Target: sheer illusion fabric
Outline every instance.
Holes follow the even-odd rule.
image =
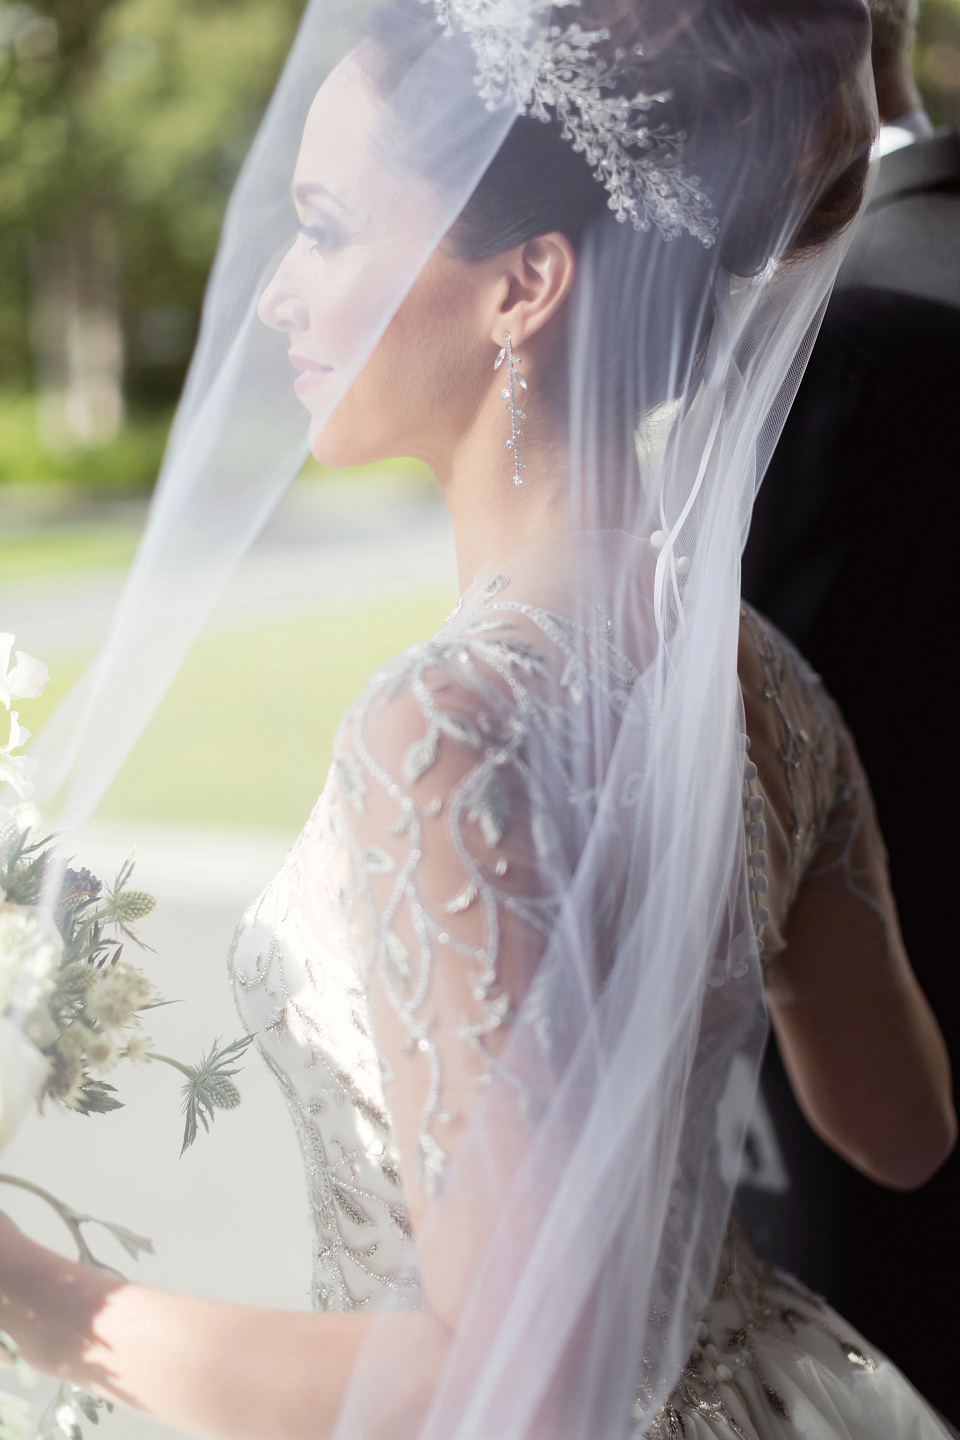
[[[379,1247],[317,1258],[317,1300],[330,1308],[379,1307],[340,1419],[338,1436],[592,1440],[650,1426],[677,1382],[714,1285],[765,1028],[760,952],[770,914],[752,880],[744,827],[760,823],[737,674],[739,559],[755,491],[802,372],[850,227],[823,221],[846,183],[846,221],[855,216],[870,140],[866,11],[854,0],[799,6],[705,3],[584,10],[583,25],[610,23],[673,146],[662,151],[706,199],[699,232],[665,236],[655,214],[642,229],[604,209],[583,236],[569,318],[561,436],[570,530],[476,579],[446,628],[377,675],[341,729],[334,775],[312,825],[337,840],[328,865],[306,840],[284,874],[302,915],[321,907],[323,943],[359,957],[339,998],[360,1046],[338,1069],[364,1144],[344,1133],[340,1199],[318,1160],[316,1201],[386,1218]],[[307,115],[328,70],[355,44],[364,9],[314,0],[228,210],[198,345],[146,533],[103,654],[41,738],[47,806],[60,791],[66,835],[89,814],[138,736],[238,560],[376,345],[426,261],[466,205],[517,116],[517,98],[486,103],[477,87],[480,50],[455,16],[395,65],[366,39],[326,84],[362,83],[363,105],[316,124]],[[286,337],[261,324],[256,307],[281,260],[316,294],[331,374],[309,420],[292,390]],[[261,946],[241,937],[233,968],[244,1005],[264,999],[254,1026],[318,1024],[305,994],[273,995],[266,931]],[[513,39],[519,93],[534,87],[557,13],[529,0],[472,8]],[[346,218],[335,255],[314,254],[295,233],[289,189],[295,164],[301,181],[337,193]],[[435,1346],[410,1342],[409,1309],[436,1317]],[[491,487],[514,483],[512,458],[491,455]]]

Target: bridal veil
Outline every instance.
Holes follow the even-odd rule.
[[[755,493],[795,392],[865,187],[872,132],[867,16],[862,0],[597,0],[556,8],[537,0],[417,0],[378,7],[360,0],[309,0],[295,45],[232,197],[205,303],[201,332],[144,537],[103,653],[40,737],[42,808],[58,803],[67,835],[88,816],[150,717],[235,566],[301,465],[312,440],[367,360],[429,256],[458,219],[517,125],[552,125],[605,194],[581,237],[569,320],[565,420],[574,552],[542,557],[569,660],[542,703],[562,729],[600,666],[617,703],[579,728],[562,775],[543,740],[524,751],[526,816],[539,897],[535,956],[458,1141],[416,1236],[429,1275],[456,1275],[454,1312],[436,1355],[408,1348],[401,1313],[385,1313],[373,1326],[341,1416],[339,1436],[520,1440],[543,1432],[583,1440],[645,1430],[672,1389],[712,1286],[764,1039],[762,878],[748,860],[761,838],[737,679],[739,563]],[[330,368],[323,411],[309,420],[292,389],[285,336],[262,323],[257,309],[297,230],[289,187],[296,167],[299,183],[336,194],[351,277],[328,308]],[[363,120],[307,122],[318,89],[343,60],[362,70],[371,100]],[[433,963],[444,963],[437,925],[423,933]],[[630,666],[614,675],[613,648]]]

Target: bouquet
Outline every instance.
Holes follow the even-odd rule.
[[[123,1063],[158,1062],[178,1070],[184,1078],[181,1094],[185,1124],[181,1155],[221,1110],[235,1109],[241,1098],[235,1079],[241,1054],[254,1038],[248,1035],[223,1046],[218,1039],[195,1066],[156,1052],[142,1022],[149,1010],[166,1003],[144,971],[129,958],[130,945],[147,950],[135,927],[155,909],[155,897],[131,885],[135,865],[129,860],[109,886],[85,868],[66,867],[57,885],[56,835],[44,832],[39,814],[29,802],[37,761],[14,753],[30,738],[11,702],[40,697],[48,677],[47,666],[18,650],[11,669],[12,634],[0,632],[0,701],[9,713],[9,740],[0,750],[0,779],[13,789],[21,802],[10,809],[0,806],[0,1148],[9,1139],[31,1104],[55,1104],[88,1116],[122,1108],[116,1087],[102,1078]],[[105,1227],[133,1258],[153,1250],[152,1242],[123,1227],[79,1212],[25,1178],[0,1173],[0,1183],[24,1188],[51,1205],[70,1230],[81,1262],[117,1275],[91,1252],[82,1227],[92,1223]],[[81,1440],[80,1418],[96,1421],[103,1401],[65,1384],[41,1421],[40,1440]],[[27,1435],[27,1406],[15,1397],[0,1390],[0,1440],[19,1440]],[[0,1330],[0,1350],[27,1378],[14,1341]]]

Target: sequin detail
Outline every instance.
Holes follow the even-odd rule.
[[[520,921],[532,936],[549,936],[560,896],[534,888],[523,875],[523,854],[549,855],[551,875],[572,869],[594,817],[598,791],[578,769],[577,755],[594,748],[597,715],[609,716],[611,743],[635,693],[636,671],[613,644],[608,617],[594,609],[581,621],[511,599],[507,575],[468,591],[440,632],[379,671],[343,719],[325,792],[282,871],[244,919],[231,959],[238,1005],[286,1099],[300,1140],[317,1237],[313,1293],[316,1306],[340,1311],[379,1305],[389,1296],[416,1307],[422,1298],[412,1264],[411,1231],[389,1105],[391,1075],[373,1040],[370,1001],[373,979],[406,1037],[406,1053],[429,1075],[416,1144],[419,1178],[428,1191],[442,1182],[451,1114],[429,991],[439,963],[459,967],[475,1003],[455,1036],[475,1062],[478,1084],[498,1073],[496,1034],[512,1020],[514,1000],[503,972],[503,924]],[[782,877],[774,877],[765,828],[771,806],[747,748],[744,759],[744,823],[755,936],[774,929],[815,853],[824,884],[860,885],[855,850],[866,812],[855,780],[838,779],[846,731],[810,669],[761,619],[745,609],[742,625],[761,663],[764,704],[774,707],[785,737],[778,753],[787,792],[788,841]],[[716,1324],[711,1306],[675,1392],[652,1424],[640,1392],[636,1420],[658,1439],[684,1433],[684,1416],[696,1412],[730,1435],[743,1435],[730,1389],[748,1369],[768,1406],[783,1419],[786,1403],[763,1378],[760,1338],[811,1325],[854,1367],[872,1368],[872,1358],[832,1328],[820,1301],[759,1262],[734,1229],[730,1231],[714,1300],[737,1305],[737,1324]],[[457,864],[457,879],[440,897],[428,896],[425,857],[431,834],[441,834]],[[632,809],[641,797],[641,773],[626,775],[617,804]],[[534,786],[544,773],[563,807],[537,806]],[[596,934],[609,923],[616,895],[598,898]],[[545,1012],[536,1030],[547,1048],[558,1017]]]
[[[688,1433],[685,1421],[697,1415],[711,1422],[715,1430],[746,1440],[754,1424],[745,1427],[742,1420],[751,1416],[757,1397],[780,1421],[791,1421],[788,1403],[764,1371],[762,1337],[780,1340],[791,1339],[805,1328],[813,1328],[827,1339],[838,1359],[855,1369],[873,1371],[877,1363],[856,1340],[839,1332],[824,1301],[791,1277],[758,1259],[735,1218],[728,1228],[711,1304],[699,1326],[697,1340],[673,1392],[644,1433],[651,1440],[673,1440]],[[640,1388],[637,1397],[635,1423],[648,1414],[648,1398]]]
[[[358,931],[366,931],[366,975],[375,971],[385,997],[406,1032],[406,1049],[425,1060],[430,1074],[418,1130],[418,1180],[431,1194],[445,1171],[443,1077],[429,998],[439,945],[456,954],[468,977],[476,1009],[460,1023],[459,1037],[477,1057],[479,1084],[488,1082],[496,1065],[489,1040],[513,1015],[512,997],[500,985],[499,966],[503,916],[508,912],[541,938],[549,936],[560,899],[559,891],[526,893],[511,884],[509,859],[502,848],[512,826],[529,826],[528,848],[553,856],[566,845],[573,863],[595,813],[596,792],[577,783],[575,756],[596,722],[595,705],[606,705],[615,734],[638,674],[611,642],[609,618],[594,609],[583,624],[542,608],[503,598],[509,577],[499,575],[470,591],[438,634],[379,671],[345,717],[335,748],[340,802],[333,813],[339,839],[351,859],[352,882],[344,897]],[[423,894],[421,877],[426,822],[443,810],[445,840],[459,867],[459,882],[439,908]],[[372,797],[389,808],[390,849],[375,841],[361,823]],[[567,811],[561,823],[531,796],[539,774],[558,779],[550,793],[565,795]],[[430,778],[446,756],[458,776],[451,792],[428,798]],[[395,755],[379,715],[394,716],[402,708],[402,728],[415,730]],[[474,939],[456,920],[474,915]],[[520,1083],[499,1069],[507,1083]]]

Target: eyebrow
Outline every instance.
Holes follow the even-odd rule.
[[[297,204],[306,206],[315,197],[320,196],[331,201],[349,215],[353,214],[349,206],[339,197],[325,186],[317,182],[301,182],[293,187],[293,197]]]

